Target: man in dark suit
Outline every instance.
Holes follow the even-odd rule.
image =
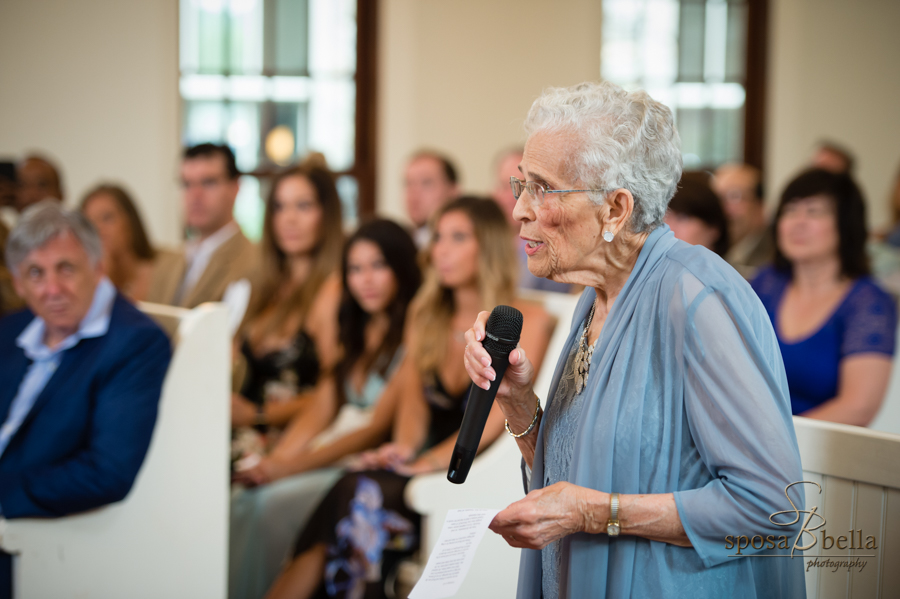
[[[82,214],[66,210],[52,202],[41,202],[25,212],[7,242],[6,260],[18,293],[29,308],[0,320],[0,518],[56,517],[92,509],[123,499],[129,492],[147,451],[156,420],[158,403],[171,352],[169,341],[160,328],[121,296],[102,272],[100,240]],[[0,551],[0,599],[12,596],[11,556]]]

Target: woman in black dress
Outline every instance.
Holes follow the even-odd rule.
[[[343,238],[340,200],[332,173],[319,166],[302,165],[283,172],[274,181],[266,205],[262,243],[263,265],[248,315],[236,340],[239,350],[239,363],[247,367],[239,393],[232,396],[232,422],[234,433],[233,460],[262,455],[273,445],[279,431],[314,397],[313,390],[330,371],[337,359],[338,349],[337,311],[342,293],[339,272]]]

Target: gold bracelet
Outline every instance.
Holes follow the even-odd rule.
[[[530,424],[526,430],[520,434],[516,434],[511,431],[508,424],[508,420],[505,421],[505,429],[508,434],[517,439],[525,436],[529,434],[534,428],[537,422],[540,409],[540,399],[536,395],[536,407],[534,415],[532,420]]]

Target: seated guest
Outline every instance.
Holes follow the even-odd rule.
[[[15,292],[12,275],[7,268],[5,258],[5,248],[9,232],[4,223],[0,221],[0,318],[8,314],[21,308],[24,304]]]
[[[421,150],[413,155],[407,165],[405,177],[405,198],[408,215],[415,228],[414,239],[419,248],[425,247],[430,238],[429,221],[433,214],[449,201],[459,195],[457,169],[447,156],[428,150]]]
[[[810,166],[813,168],[820,168],[838,174],[852,174],[855,166],[855,159],[852,152],[841,144],[828,140],[823,140],[817,146],[813,154]]]
[[[239,188],[239,173],[236,166],[234,154],[228,146],[204,143],[185,150],[181,167],[185,221],[191,236],[183,252],[161,253],[146,301],[192,308],[204,302],[221,300],[230,284],[241,279],[249,279],[257,267],[256,253],[250,241],[243,235],[233,217],[233,211]]]
[[[850,177],[814,168],[803,173],[789,183],[783,194],[775,217],[776,249],[774,266],[761,271],[752,284],[767,310],[777,336],[788,380],[793,414],[812,418],[865,426],[877,415],[890,378],[897,320],[894,301],[871,280],[865,245],[867,235],[864,203],[860,190]]]
[[[329,374],[337,359],[338,345],[337,316],[341,293],[339,270],[343,242],[341,206],[333,175],[323,168],[302,166],[290,169],[274,179],[266,204],[262,245],[263,267],[255,298],[236,340],[246,373],[239,393],[232,397],[232,424],[235,428],[234,460],[263,455],[273,446],[279,432],[304,405],[324,373]]]
[[[760,267],[770,263],[773,255],[773,241],[768,229],[764,208],[764,201],[761,177],[759,170],[747,164],[727,164],[717,169],[711,182],[713,189],[721,200],[728,223],[730,247],[723,257],[746,278],[751,278]]]
[[[36,155],[30,155],[17,164],[16,172],[17,192],[15,208],[20,214],[30,206],[47,199],[57,200],[61,202],[64,198],[60,173],[58,168],[46,158]]]
[[[482,311],[510,302],[524,313],[521,346],[539,365],[549,340],[551,321],[541,307],[515,301],[515,271],[507,267],[514,262],[506,218],[492,200],[464,197],[446,204],[437,214],[434,234],[428,248],[425,281],[413,304],[407,339],[409,352],[385,391],[378,408],[389,401],[397,405],[392,441],[360,457],[357,466],[363,470],[345,474],[318,506],[296,545],[297,556],[271,589],[269,598],[307,598],[319,589],[330,596],[384,596],[379,580],[400,555],[407,555],[417,546],[419,517],[404,504],[403,492],[412,475],[447,469],[464,412],[470,383],[462,364],[465,343],[462,334],[469,321]],[[496,408],[490,414],[479,449],[489,446],[503,429],[503,418]],[[374,520],[353,518],[361,501],[387,517]]]
[[[881,287],[887,291],[895,298],[900,297],[900,172],[899,170],[889,196],[889,207],[891,218],[887,227],[874,231],[870,231],[870,237],[867,245],[867,249],[871,262],[872,275]]]
[[[893,227],[885,237],[885,241],[894,248],[900,248],[900,171],[899,169],[891,192],[890,201],[890,210],[892,219]]]
[[[518,280],[520,289],[531,289],[566,293],[570,291],[570,285],[535,276],[528,270],[525,249],[526,241],[519,236],[521,224],[513,215],[516,202],[511,186],[511,178],[520,176],[519,165],[523,155],[523,148],[516,148],[502,153],[496,161],[495,184],[492,196],[506,216],[512,230],[514,242],[519,264]]]
[[[673,231],[675,237],[693,245],[701,245],[721,256],[725,254],[729,246],[729,233],[726,217],[718,198],[710,187],[708,176],[700,172],[685,172],[680,181],[677,189],[668,206],[665,221]]]
[[[6,257],[18,292],[30,309],[0,320],[0,475],[0,513],[4,518],[55,517],[96,508],[125,498],[145,457],[156,420],[159,397],[170,356],[169,342],[162,330],[118,293],[101,270],[102,245],[96,233],[80,213],[64,210],[56,203],[44,201],[25,211],[9,238]],[[11,556],[0,551],[0,598],[10,598]]]
[[[233,493],[231,506],[229,599],[261,598],[275,580],[285,560],[290,556],[291,546],[309,515],[342,472],[336,463],[345,456],[376,446],[388,433],[397,393],[382,393],[404,355],[402,339],[405,328],[407,309],[421,282],[414,242],[405,229],[390,220],[375,220],[362,225],[345,244],[342,263],[343,289],[339,318],[342,358],[335,368],[336,376],[323,387],[323,393],[293,420],[276,447],[253,468],[236,473],[238,481],[257,486]]]
[[[156,252],[150,243],[140,216],[132,199],[122,187],[115,185],[99,185],[87,193],[82,200],[81,209],[97,230],[103,244],[104,254],[104,267],[107,275],[120,292],[126,295],[133,301],[142,301],[147,298],[154,272]]]
[[[8,228],[14,226],[16,218],[17,212],[15,208],[16,202],[16,167],[15,163],[7,161],[0,161],[0,224],[4,225]]]

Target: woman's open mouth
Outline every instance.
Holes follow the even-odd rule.
[[[544,242],[535,241],[526,239],[525,251],[528,256],[532,256],[537,252],[544,246]]]

